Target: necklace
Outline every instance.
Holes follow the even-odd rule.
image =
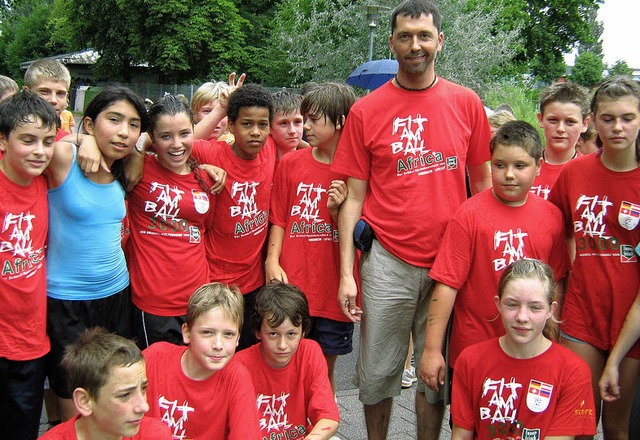
[[[409,91],[424,91],[429,89],[434,86],[437,80],[437,75],[434,74],[434,78],[432,82],[427,86],[423,88],[412,88],[402,85],[398,79],[397,75],[396,73],[395,80],[397,85],[402,89]]]

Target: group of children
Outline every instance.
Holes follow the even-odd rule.
[[[2,320],[3,340],[2,412],[13,423],[7,435],[15,439],[37,437],[45,374],[59,401],[62,420],[72,420],[80,439],[108,433],[98,420],[105,414],[87,412],[83,405],[100,401],[100,388],[113,386],[108,368],[104,370],[99,385],[70,381],[70,349],[87,350],[85,331],[98,327],[125,337],[135,336],[145,352],[150,397],[148,408],[135,397],[121,407],[128,415],[114,438],[130,437],[149,409],[169,425],[175,438],[255,438],[272,435],[332,437],[340,421],[329,375],[337,355],[351,351],[352,326],[344,323],[329,286],[310,286],[311,316],[305,295],[287,284],[280,286],[277,297],[294,296],[295,310],[289,311],[290,304],[262,306],[266,327],[251,317],[259,290],[267,283],[286,281],[302,285],[306,279],[306,260],[286,243],[297,237],[314,246],[315,259],[336,256],[336,212],[345,195],[345,183],[329,172],[339,133],[356,94],[348,85],[321,84],[307,99],[310,148],[294,151],[303,146],[301,98],[279,91],[275,99],[259,85],[244,85],[228,97],[228,88],[209,103],[199,120],[217,128],[226,116],[231,143],[213,140],[225,130],[195,139],[197,126],[188,103],[168,94],[146,109],[143,100],[125,87],[108,87],[89,103],[77,135],[56,130],[69,86],[68,70],[56,60],[41,60],[26,73],[36,94],[25,91],[7,99],[0,111],[4,126],[2,148],[2,248],[11,258],[3,262],[3,292],[17,321]],[[205,382],[230,361],[237,345],[246,348],[261,340],[272,348],[273,358],[265,356],[265,368],[282,369],[290,384],[272,391],[267,383],[255,394],[243,366],[217,375],[212,389]],[[280,251],[273,261],[284,266],[283,276],[265,275],[261,256],[267,238],[272,192],[284,194],[278,209],[287,233],[275,234]],[[272,190],[276,165],[287,152],[298,168],[317,167],[317,171],[294,182],[283,180]],[[136,388],[147,389],[147,380],[140,375],[138,359],[106,363],[109,368],[135,368]],[[139,172],[141,181],[125,196],[126,178]],[[220,391],[218,384],[224,384],[230,397],[210,400],[211,390]],[[265,398],[260,422],[249,400]],[[286,218],[296,210],[301,221],[287,226]],[[337,280],[337,258],[323,271],[323,277],[332,269]],[[312,335],[320,344],[300,341],[304,335]],[[184,377],[184,389],[179,389],[176,377]],[[213,172],[205,164],[220,165]],[[149,141],[139,142],[146,131]],[[221,422],[210,423],[215,414]],[[286,368],[294,359],[296,368]],[[175,411],[185,411],[181,420]]]
[[[59,400],[62,418],[69,421],[49,432],[46,438],[88,438],[283,438],[327,439],[335,434],[340,420],[333,389],[333,370],[337,356],[351,352],[353,325],[336,302],[339,267],[337,213],[347,194],[346,177],[330,169],[341,132],[356,95],[348,85],[333,83],[319,84],[303,98],[285,91],[272,95],[260,86],[239,84],[206,86],[192,105],[168,94],[146,110],[143,100],[126,88],[110,87],[96,96],[86,109],[78,135],[57,130],[70,82],[67,70],[58,62],[43,60],[26,71],[24,91],[0,102],[0,170],[3,268],[0,295],[11,308],[0,321],[1,403],[10,438],[36,438],[45,376]],[[437,283],[432,294],[420,375],[432,392],[430,402],[444,399],[443,387],[453,375],[452,416],[454,438],[593,435],[600,412],[598,381],[602,373],[604,436],[625,438],[639,364],[637,351],[640,277],[637,270],[640,210],[639,162],[640,88],[628,78],[606,80],[595,92],[589,112],[586,92],[571,83],[555,85],[541,93],[539,121],[547,139],[545,148],[535,128],[521,121],[508,121],[495,131],[490,144],[493,188],[474,196],[461,206],[448,225],[430,275]],[[597,133],[598,152],[586,156],[575,149],[581,135],[589,131],[590,117]],[[140,181],[124,197],[130,175],[140,175]],[[560,318],[562,332],[542,332]],[[448,359],[442,354],[451,317]],[[123,337],[136,337],[141,351]],[[145,131],[150,141],[138,142]],[[159,425],[144,414],[163,420]]]

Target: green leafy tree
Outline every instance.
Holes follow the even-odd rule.
[[[277,10],[268,59],[273,60],[274,72],[279,76],[272,76],[269,80],[284,85],[299,84],[312,79],[317,81],[336,80],[344,81],[352,70],[367,60],[370,32],[366,18],[365,1],[283,0]],[[493,26],[499,15],[499,10],[486,11],[482,8],[467,5],[466,1],[451,0],[438,3],[444,18],[443,29],[445,36],[444,48],[437,62],[438,73],[455,81],[481,91],[492,79],[501,63],[509,60],[513,54],[510,43],[513,39],[517,39],[515,30],[507,32],[495,31]],[[390,10],[396,5],[396,1],[387,0],[376,2],[389,8],[380,17],[375,33],[373,59],[387,58],[391,56],[388,44],[389,27],[388,22]],[[469,35],[474,35],[473,44],[469,44]]]
[[[577,56],[571,74],[571,80],[586,87],[592,87],[596,85],[601,81],[603,76],[604,66],[601,55],[591,52],[583,52]]]
[[[617,60],[614,64],[608,68],[608,77],[614,76],[621,75],[633,75],[633,69],[629,67],[625,60]]]

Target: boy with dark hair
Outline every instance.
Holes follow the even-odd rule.
[[[57,125],[57,118],[54,109],[33,92],[26,91],[12,96],[0,103],[0,166],[0,253],[2,257],[2,273],[0,277],[0,301],[4,310],[0,321],[0,422],[5,438],[31,440],[37,437],[42,404],[45,373],[44,358],[51,346],[46,331],[46,288],[45,249],[48,230],[48,213],[47,182],[41,175],[51,160]]]
[[[302,97],[287,90],[282,90],[272,94],[274,106],[274,116],[271,125],[271,136],[276,145],[277,151],[277,162],[287,153],[292,152],[298,149],[302,140],[304,119],[300,111],[300,105],[302,101]]]
[[[304,438],[325,440],[333,437],[339,425],[340,416],[328,379],[326,365],[317,342],[303,338],[310,326],[309,308],[305,296],[297,287],[277,282],[263,287],[258,293],[252,315],[252,324],[259,343],[237,354],[235,361],[247,367],[254,383],[261,434],[261,438]]]
[[[234,355],[243,323],[243,299],[239,289],[218,283],[209,283],[198,288],[189,299],[185,322],[182,329],[185,347],[163,342],[154,343],[143,352],[146,360],[149,380],[148,392],[149,396],[150,414],[159,418],[169,426],[175,439],[241,440],[258,438],[258,428],[255,407],[249,404],[255,396],[249,374],[243,366],[229,362]]]
[[[320,85],[304,97],[301,109],[306,118],[305,127],[312,148],[292,152],[284,157],[277,169],[272,193],[270,218],[271,226],[265,267],[267,283],[277,280],[297,285],[307,296],[313,321],[309,336],[320,344],[326,359],[332,387],[335,362],[338,356],[352,351],[353,324],[342,312],[336,301],[339,281],[339,249],[337,239],[337,220],[339,207],[346,197],[345,175],[331,171],[330,167],[349,109],[357,98],[353,90],[348,84],[326,83]]]
[[[502,271],[513,262],[524,258],[537,259],[549,264],[554,271],[554,280],[562,280],[566,275],[567,257],[565,248],[558,243],[564,243],[564,232],[561,213],[554,205],[528,192],[539,170],[542,159],[542,142],[536,129],[524,121],[510,121],[497,130],[490,142],[492,176],[493,188],[483,191],[462,203],[447,226],[430,275],[436,281],[427,316],[423,355],[420,366],[420,375],[429,388],[442,394],[441,386],[445,384],[445,375],[448,367],[455,369],[455,363],[461,351],[469,345],[503,335],[505,329],[496,317],[494,297]],[[449,348],[449,365],[444,364],[443,348],[447,326],[453,310]]]
[[[264,283],[264,270],[261,252],[267,236],[267,231],[271,189],[274,171],[276,154],[275,144],[269,136],[271,121],[273,117],[273,105],[271,96],[267,90],[257,84],[245,84],[230,95],[227,110],[230,131],[235,139],[231,146],[224,142],[215,142],[209,147],[195,144],[192,155],[201,163],[214,164],[228,171],[224,189],[215,198],[215,216],[204,237],[210,272],[210,280],[237,286],[245,297],[246,313],[250,312],[256,292]],[[240,341],[240,350],[257,342],[246,317]]]
[[[543,160],[540,172],[532,187],[531,192],[547,199],[551,189],[562,168],[567,162],[581,154],[577,151],[576,146],[581,134],[587,131],[590,119],[589,114],[589,103],[587,91],[578,84],[569,82],[552,85],[540,93],[539,102],[540,111],[537,116],[541,127],[544,131],[546,143],[543,153]]]
[[[108,439],[119,440],[123,439],[142,440],[171,440],[171,435],[166,425],[159,420],[144,416],[149,410],[146,394],[148,384],[144,358],[134,342],[117,335],[108,333],[104,329],[96,327],[85,331],[75,343],[67,347],[62,363],[67,372],[69,384],[73,390],[73,401],[80,415],[52,429],[40,438],[47,440],[97,440]]]

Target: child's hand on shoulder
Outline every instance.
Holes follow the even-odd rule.
[[[348,190],[347,186],[345,182],[341,180],[333,180],[327,192],[328,195],[327,206],[332,215],[337,212],[340,206],[344,201],[348,194]]]

